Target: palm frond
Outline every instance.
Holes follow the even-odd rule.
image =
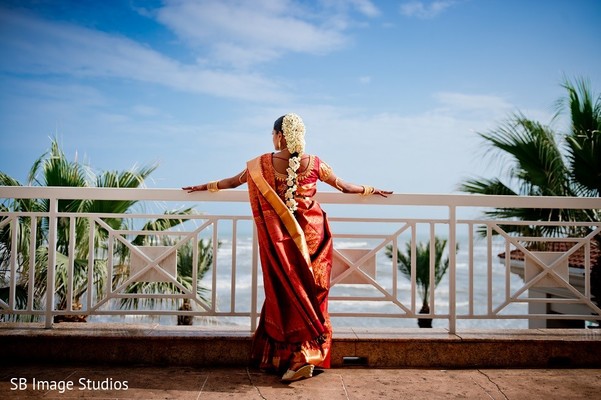
[[[27,181],[30,186],[34,185],[39,186],[43,186],[43,184],[38,178],[38,174],[43,161],[48,154],[48,152],[46,152],[36,159],[32,165],[29,172]]]
[[[138,168],[134,168],[128,171],[106,171],[97,176],[96,187],[109,188],[136,188],[144,185],[144,180],[157,168],[157,164]],[[124,214],[139,202],[136,200],[87,200],[83,206],[84,212],[97,213],[107,213]],[[108,219],[105,221],[112,227],[116,229],[122,225],[122,218]]]
[[[458,190],[468,193],[474,194],[491,195],[519,195],[497,178],[490,179],[482,178],[473,178],[465,181],[458,186]]]
[[[3,199],[2,202],[7,208],[16,211],[38,211],[38,207],[35,206],[39,203],[34,199]],[[20,182],[6,174],[0,171],[0,186],[22,186]]]
[[[156,232],[165,231],[177,226],[181,225],[186,222],[186,219],[178,218],[160,218],[155,220],[151,220],[146,223],[142,229],[143,231]],[[181,209],[165,211],[164,215],[172,216],[177,215],[183,216],[196,214],[196,211],[191,207]],[[137,245],[142,245],[150,239],[149,234],[137,235],[132,241],[132,244]],[[156,242],[160,241],[157,237]]]
[[[539,123],[528,119],[518,113],[511,120],[492,132],[479,135],[494,148],[506,155],[512,164],[511,172],[520,181],[527,181],[529,185],[522,186],[522,195],[565,195],[566,191],[569,186],[566,179],[567,173],[567,168],[564,162],[553,131]]]
[[[430,286],[430,243],[417,242],[415,250],[416,266],[415,270],[416,274],[415,279],[419,294],[425,305],[428,301]],[[447,244],[447,240],[436,237],[434,244],[434,258],[433,262],[434,274],[434,283],[433,287],[436,288],[446,273],[449,266],[449,257],[443,260],[444,252]],[[412,249],[411,242],[406,243],[406,251],[397,250],[398,269],[406,279],[411,280],[412,276],[411,267]],[[392,246],[386,246],[386,254],[389,258],[393,258]]]
[[[53,140],[51,144],[51,150],[49,156],[42,160],[41,166],[43,171],[44,186],[77,187],[84,187],[88,186],[83,168],[79,163],[68,161],[57,140]],[[72,211],[76,211],[78,209],[74,208]]]
[[[26,287],[18,284],[15,288],[14,299],[15,297],[15,309],[26,309],[28,301],[28,293]],[[37,321],[39,317],[31,315],[15,314],[11,315],[5,314],[0,314],[0,322],[32,322]],[[9,287],[0,287],[0,299],[6,303],[9,303],[9,299],[11,295],[11,291]],[[39,309],[39,303],[34,300],[34,309]]]
[[[597,197],[601,195],[601,95],[595,97],[590,90],[588,81],[581,79],[574,84],[566,80],[563,86],[568,95],[557,102],[558,111],[554,118],[566,109],[570,112],[571,122],[570,132],[560,136],[565,140],[560,144],[556,139],[559,135],[543,124],[528,119],[519,113],[512,116],[509,121],[488,133],[480,134],[489,148],[489,153],[504,161],[503,165],[512,186],[504,185],[500,179],[471,178],[459,185],[459,190],[469,193],[478,194],[544,196],[574,196]],[[596,210],[536,209],[513,209],[498,208],[484,212],[486,218],[534,221],[599,221],[600,212]],[[565,228],[554,226],[519,226],[503,225],[507,232],[530,235],[559,236],[581,235],[580,228]]]
[[[69,257],[59,252],[56,252],[56,263],[54,272],[55,276],[55,293],[56,309],[61,310],[66,310],[68,293],[71,292],[73,304],[79,303],[82,296],[88,292],[88,260],[82,259],[73,259],[73,269],[69,263]],[[34,285],[35,298],[42,298],[47,292],[48,250],[46,246],[40,246],[36,252],[36,271]],[[106,271],[106,266],[103,260],[94,260],[92,273],[93,281],[90,285],[93,289],[94,299],[99,300],[104,294],[107,280]],[[72,278],[72,291],[68,286],[69,276]]]
[[[0,171],[0,186],[22,186],[21,183],[11,177],[3,172]]]
[[[588,82],[584,80],[579,80],[574,84],[566,80],[563,86],[568,92],[564,104],[571,112],[571,130],[566,137],[566,147],[567,157],[571,166],[572,175],[579,195],[597,197],[601,195],[601,138],[601,94],[595,99],[590,91]]]

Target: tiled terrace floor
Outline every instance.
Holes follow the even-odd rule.
[[[75,398],[108,399],[247,399],[255,400],[308,399],[316,400],[361,399],[369,400],[395,399],[481,399],[542,400],[565,399],[598,399],[601,392],[601,369],[472,369],[464,370],[340,368],[325,370],[310,379],[284,384],[280,382],[279,377],[244,368],[217,368],[125,366],[74,366],[23,365],[0,367],[0,399],[68,399]],[[73,390],[48,390],[42,387],[36,388],[33,383],[34,378],[39,386],[39,381],[73,382]],[[24,379],[26,384],[21,391],[17,384],[11,384],[11,379]],[[97,388],[110,382],[114,385],[112,389]],[[121,390],[114,389],[120,384]]]
[[[356,399],[546,399],[601,399],[601,330],[530,330],[489,332],[465,331],[452,334],[443,329],[410,329],[381,331],[349,329],[335,331],[332,358],[334,368],[317,372],[313,378],[289,384],[281,383],[279,377],[246,367],[250,345],[250,332],[237,330],[208,329],[201,327],[168,327],[157,325],[73,324],[62,323],[49,330],[37,325],[0,324],[0,338],[3,356],[0,362],[0,399],[57,399],[80,398],[107,399]],[[344,362],[345,357],[365,357],[365,365],[353,366]],[[59,390],[68,382],[73,382],[72,390]],[[43,387],[53,383],[57,388]]]

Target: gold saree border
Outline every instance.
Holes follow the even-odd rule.
[[[248,171],[256,186],[264,197],[274,209],[282,221],[287,230],[306,261],[310,269],[311,267],[311,261],[308,248],[303,231],[298,222],[283,201],[269,184],[263,176],[261,170],[261,156],[247,162]]]

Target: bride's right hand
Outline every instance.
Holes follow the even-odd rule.
[[[198,185],[196,186],[190,186],[184,187],[181,189],[188,191],[188,193],[191,193],[197,191],[201,191],[206,190],[206,185]]]

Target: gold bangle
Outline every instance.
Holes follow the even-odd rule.
[[[363,190],[363,191],[362,195],[365,196],[371,195],[375,192],[375,188],[371,186],[363,185],[362,184]]]
[[[335,180],[335,186],[339,191],[344,192],[344,189],[340,187],[338,182],[339,180],[338,176]]]
[[[243,180],[242,180],[247,172],[247,169],[245,169],[239,177],[238,180],[239,183],[242,184],[244,183]]]
[[[207,184],[207,188],[209,192],[215,192],[219,191],[218,182],[219,181],[212,181]]]

